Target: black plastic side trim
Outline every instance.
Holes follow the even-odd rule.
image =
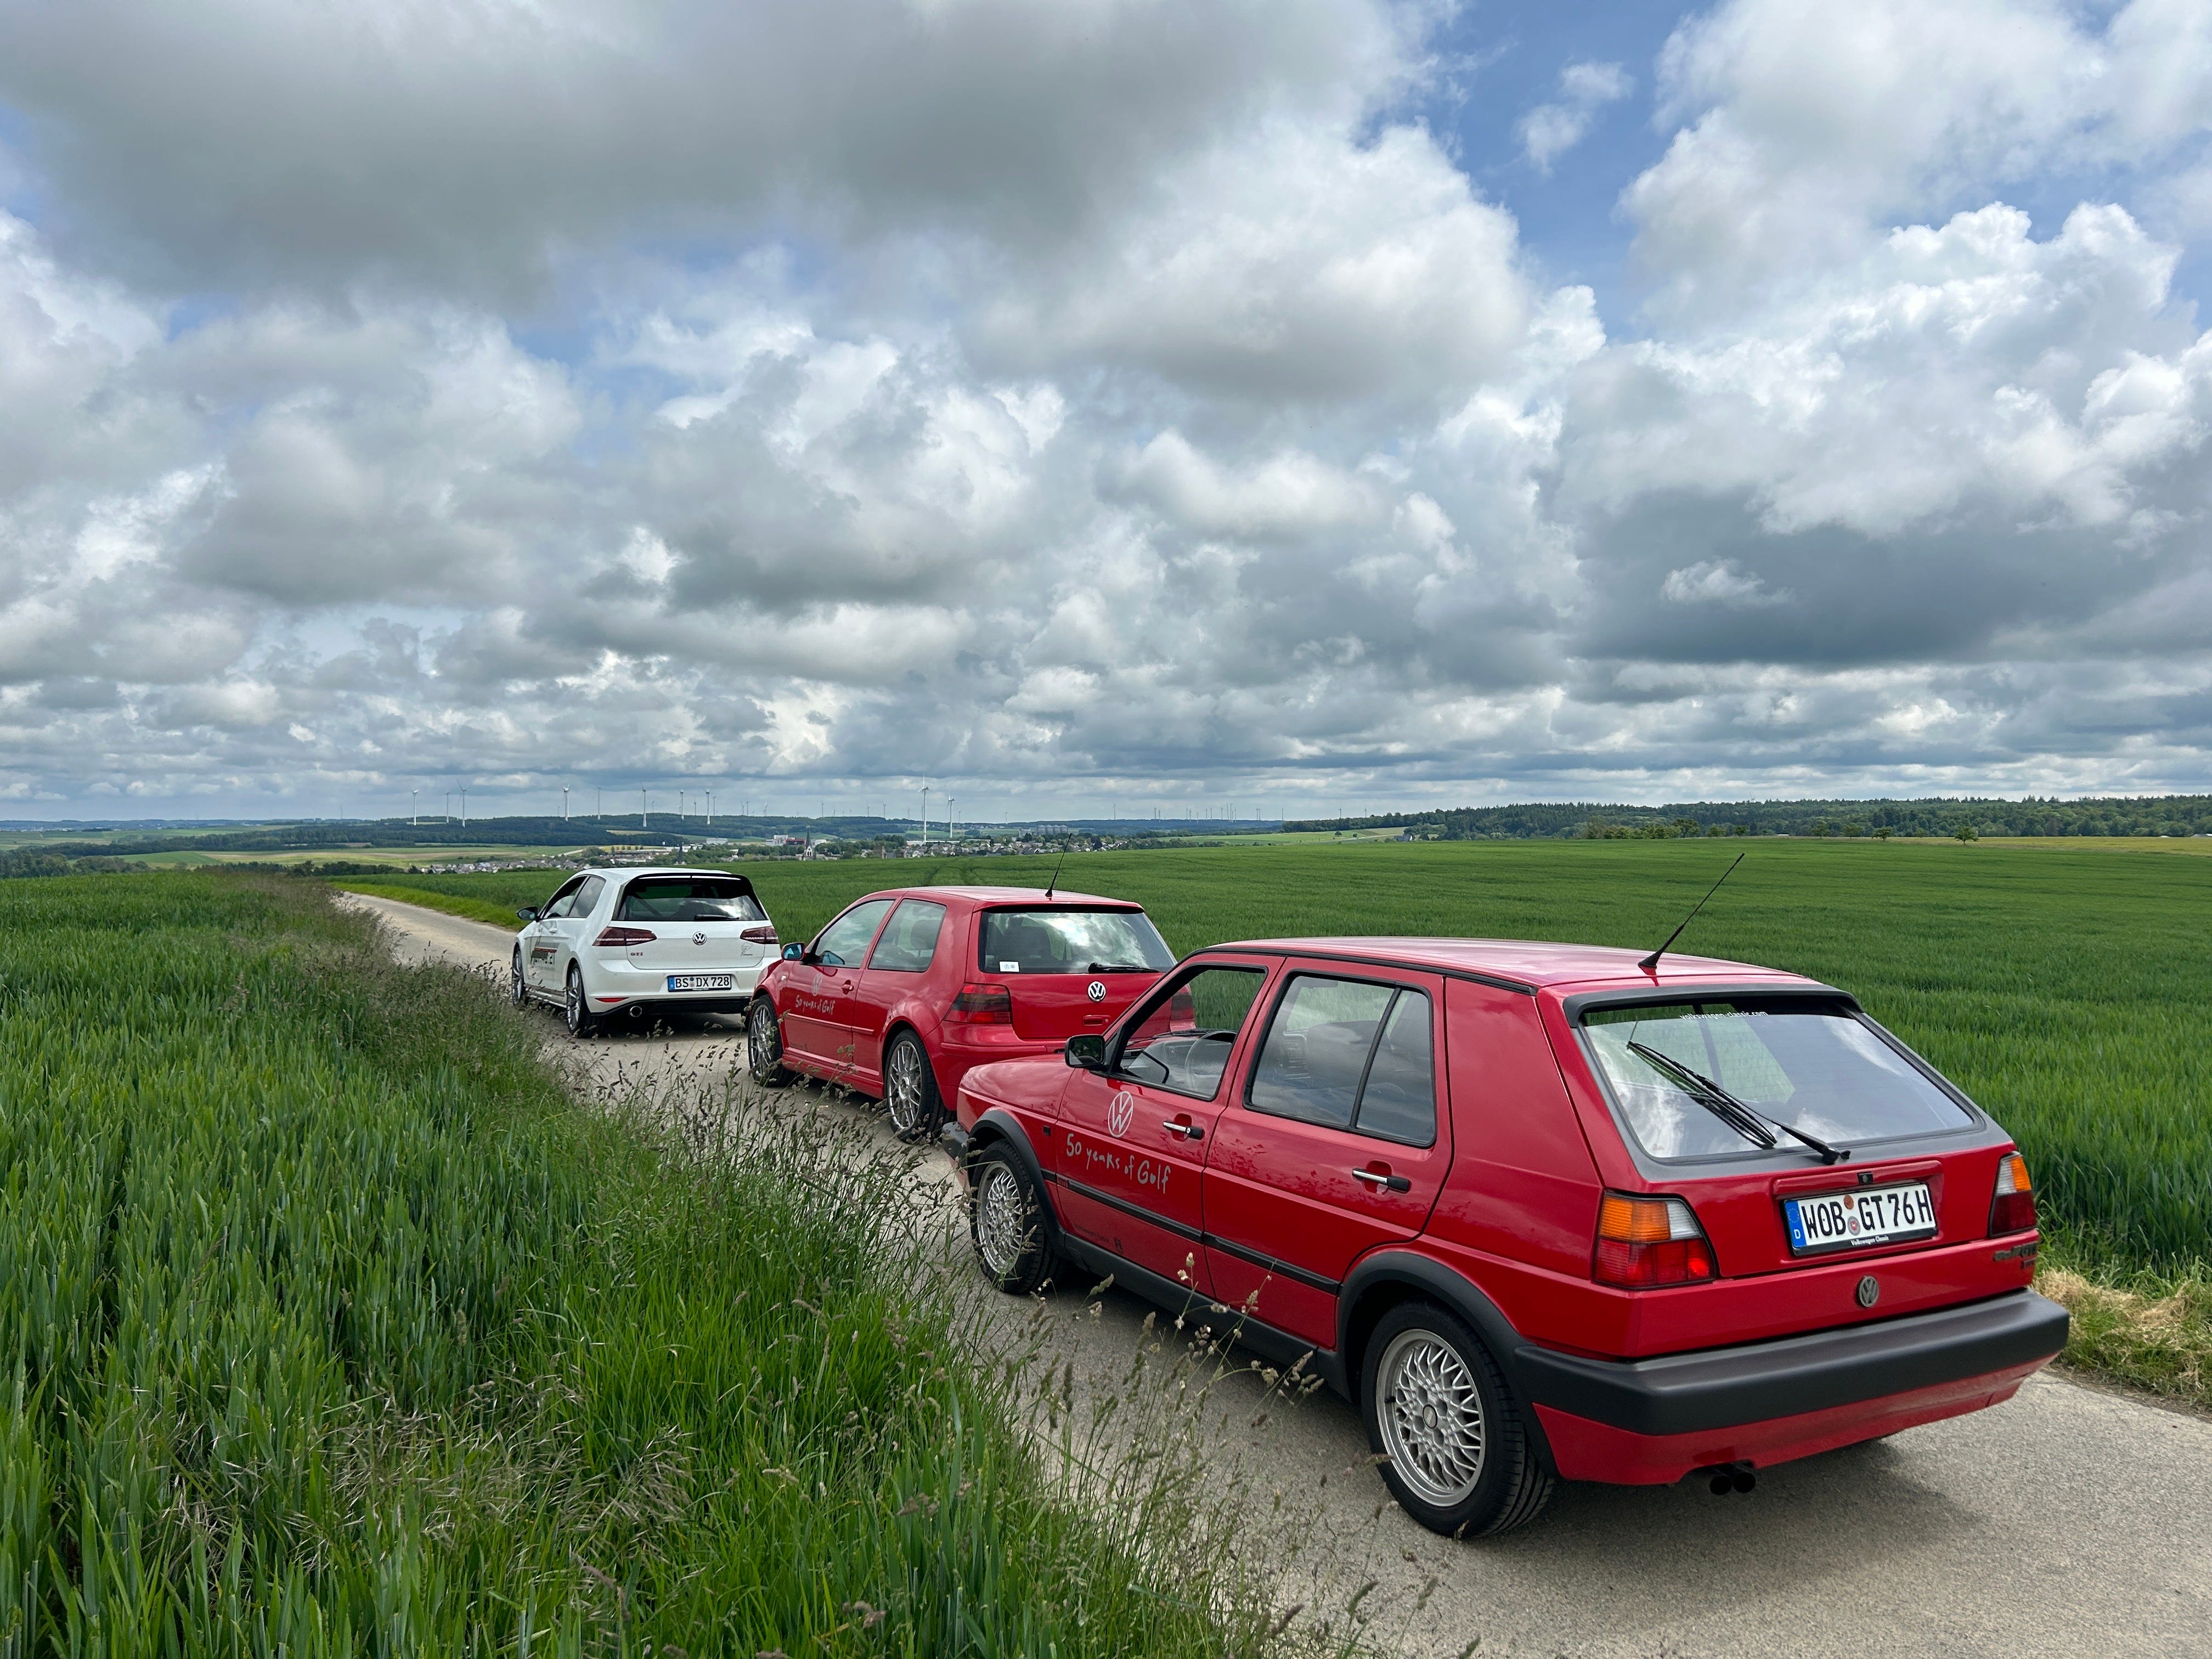
[[[1148,1223],[1183,1239],[1233,1255],[1275,1274],[1331,1295],[1339,1294],[1340,1283],[1173,1220],[1107,1192],[1061,1176],[1049,1176],[1046,1179],[1091,1200]]]
[[[1232,1309],[1214,1312],[1218,1304],[1184,1286],[1087,1242],[1068,1237],[1057,1247],[1062,1255],[1103,1279],[1110,1275],[1117,1284],[1146,1300],[1206,1325],[1221,1322],[1220,1337],[1225,1346],[1248,1348],[1285,1370],[1302,1365],[1304,1375],[1317,1376],[1334,1391],[1348,1396],[1349,1391],[1340,1356]]]
[[[1340,1295],[1341,1283],[1206,1232],[1202,1239],[1208,1248],[1218,1250],[1262,1268],[1271,1273],[1293,1281],[1332,1296]]]
[[[1175,1221],[1104,1191],[1061,1176],[1053,1176],[1046,1178],[1088,1199],[1129,1215],[1193,1243],[1206,1243],[1206,1237],[1201,1231]]]
[[[1834,1407],[1971,1378],[2052,1358],[2064,1347],[2070,1327],[2066,1309],[2024,1289],[1977,1304],[1775,1340],[1632,1362],[1599,1360],[1524,1344],[1516,1358],[1533,1399],[1555,1408],[1637,1434],[1662,1435],[1708,1431]]]

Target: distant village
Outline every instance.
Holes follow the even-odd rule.
[[[558,854],[473,859],[409,865],[410,872],[431,874],[480,873],[529,869],[561,870],[650,866],[690,862],[722,863],[747,859],[842,860],[877,858],[975,857],[1122,850],[1146,840],[1077,834],[1029,836],[1010,839],[965,838],[928,840],[887,836],[864,840],[803,835],[778,835],[744,842],[720,840],[672,843],[652,848],[635,846],[587,848]]]

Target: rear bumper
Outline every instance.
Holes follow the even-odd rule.
[[[1567,1478],[1636,1483],[1670,1481],[1704,1464],[1739,1461],[1772,1464],[1997,1402],[2064,1347],[2069,1327],[2066,1310],[2024,1289],[1978,1303],[1863,1325],[1733,1347],[1635,1361],[1606,1361],[1526,1345],[1515,1353],[1516,1370],[1542,1422],[1560,1474]]]

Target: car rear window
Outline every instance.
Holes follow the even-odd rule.
[[[694,877],[646,877],[632,879],[625,890],[616,915],[617,921],[751,921],[764,920],[764,913],[744,880],[729,877],[701,876]]]
[[[1762,1150],[1703,1105],[1695,1089],[1634,1051],[1638,1043],[1712,1083],[1758,1114],[1832,1144],[1847,1146],[1961,1128],[1972,1121],[1963,1107],[1864,1020],[1835,1004],[1708,1000],[1589,1009],[1581,1021],[1592,1054],[1630,1132],[1647,1154],[1663,1158],[1759,1154]]]
[[[1147,915],[1142,910],[1055,908],[995,909],[984,912],[979,931],[978,967],[988,974],[1095,974],[1117,971],[1161,972],[1175,965],[1175,958]]]

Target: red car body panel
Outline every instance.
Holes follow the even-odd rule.
[[[1102,1031],[1159,977],[1153,972],[1103,975],[992,975],[977,964],[979,918],[992,909],[1044,908],[1141,911],[1142,907],[1123,900],[1073,892],[1013,888],[972,886],[890,889],[864,896],[846,906],[830,925],[860,905],[890,901],[856,967],[779,960],[764,971],[756,994],[768,997],[783,1031],[786,1063],[792,1068],[872,1094],[882,1092],[884,1051],[896,1030],[911,1029],[924,1044],[943,1100],[953,1101],[967,1073],[978,1065],[1059,1051],[1068,1036],[1085,1030]],[[934,955],[926,970],[901,972],[871,965],[876,945],[905,900],[945,906],[946,913]],[[1006,988],[1012,1006],[1011,1024],[979,1024],[947,1018],[953,1000],[972,981]],[[1087,988],[1094,978],[1105,988],[1102,998],[1091,999]]]
[[[1263,965],[1269,974],[1210,1102],[1043,1057],[969,1071],[946,1137],[957,1153],[994,1138],[1018,1138],[1034,1157],[1054,1224],[1078,1259],[1133,1267],[1130,1280],[1152,1295],[1201,1297],[1246,1322],[1248,1337],[1297,1353],[1346,1393],[1358,1383],[1360,1338],[1391,1297],[1424,1289],[1465,1314],[1528,1397],[1556,1472],[1569,1479],[1662,1483],[1707,1465],[1778,1462],[1998,1402],[2064,1343],[2064,1314],[2031,1292],[2036,1233],[1990,1237],[1990,1199],[2010,1139],[1955,1091],[1971,1126],[1825,1165],[1790,1152],[1662,1166],[1632,1148],[1577,1033],[1576,1009],[1590,998],[1717,991],[1848,998],[1802,976],[1710,959],[1670,956],[1651,974],[1631,951],[1513,941],[1347,939],[1257,941],[1211,947],[1178,965]],[[1244,1093],[1278,992],[1297,973],[1382,980],[1430,996],[1438,1112],[1434,1144],[1413,1147],[1250,1109]],[[1709,1239],[1717,1277],[1672,1288],[1627,1289],[1596,1280],[1593,1263],[1601,1201],[1607,1192],[1683,1197]],[[1898,1179],[1927,1182],[1938,1222],[1935,1238],[1793,1259],[1780,1215],[1784,1198]],[[1352,1174],[1402,1177],[1403,1192]]]

